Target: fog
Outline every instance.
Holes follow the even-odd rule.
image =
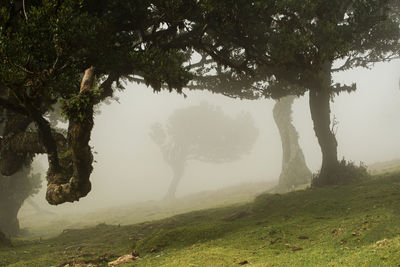
[[[233,99],[203,91],[184,91],[187,97],[181,94],[167,92],[153,93],[151,88],[135,84],[127,84],[126,90],[117,93],[118,101],[112,101],[110,105],[101,104],[100,111],[96,116],[91,142],[95,152],[94,170],[91,177],[92,189],[88,196],[73,204],[64,204],[58,207],[51,207],[44,201],[45,189],[45,181],[40,193],[34,197],[35,202],[50,210],[59,213],[63,211],[85,211],[95,208],[102,208],[151,200],[161,200],[165,194],[173,173],[163,159],[161,152],[149,135],[150,125],[159,122],[163,124],[176,109],[197,104],[204,100],[223,109],[225,113],[234,116],[241,111],[246,111],[251,113],[259,130],[259,135],[251,153],[243,156],[240,160],[224,164],[212,164],[194,161],[188,162],[184,175],[177,192],[178,197],[206,190],[211,190],[238,184],[260,181],[274,181],[279,177],[282,153],[280,137],[272,116],[272,109],[275,101],[265,99],[253,101]],[[343,157],[356,163],[363,162],[367,164],[400,158],[400,92],[399,88],[400,60],[389,63],[380,63],[370,70],[360,69],[338,73],[334,75],[335,82],[350,83],[357,82],[358,90],[350,94],[344,93],[335,97],[331,109],[338,122],[336,135],[338,140],[339,158]],[[321,153],[314,133],[308,105],[308,95],[296,99],[293,109],[293,121],[299,133],[300,141],[308,166],[314,173],[321,165]],[[36,160],[45,170],[47,165],[45,156],[38,156]]]

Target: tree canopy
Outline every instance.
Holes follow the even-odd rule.
[[[237,97],[244,93],[245,89],[268,96],[276,98],[284,95],[301,94],[312,88],[319,87],[321,78],[318,74],[328,62],[332,63],[336,60],[343,60],[342,66],[329,68],[328,72],[340,71],[359,66],[368,67],[374,63],[392,59],[398,56],[399,48],[399,19],[398,2],[389,0],[366,1],[360,0],[308,1],[304,0],[280,1],[273,0],[265,1],[249,1],[234,0],[230,1],[207,1],[203,13],[203,21],[207,22],[206,34],[198,48],[206,56],[211,55],[213,60],[219,64],[213,66],[218,74],[224,73],[234,81],[242,81],[242,85],[236,88]],[[245,87],[243,83],[244,73],[252,74]],[[254,84],[257,80],[267,82],[266,86],[258,87]],[[336,89],[351,89],[337,85]],[[218,75],[209,77],[199,77],[203,80]],[[217,82],[210,78],[209,82]],[[234,88],[228,87],[226,91]]]

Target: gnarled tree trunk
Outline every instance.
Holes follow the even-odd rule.
[[[330,108],[331,92],[330,94],[331,84],[331,75],[329,70],[320,74],[320,78],[321,82],[319,88],[312,89],[309,93],[309,100],[311,115],[313,121],[315,133],[322,152],[322,166],[319,175],[314,179],[312,184],[316,186],[333,184],[337,183],[334,172],[338,168],[339,162],[338,164],[337,148],[338,144],[335,135],[331,129]]]
[[[292,122],[292,105],[296,96],[286,96],[276,102],[273,111],[273,116],[276,124],[279,130],[282,144],[282,166],[281,173],[279,178],[278,191],[283,192],[287,192],[300,185],[310,183],[312,174],[306,164],[302,149],[301,148],[298,141],[298,134]]]
[[[61,204],[67,202],[74,202],[87,195],[91,189],[90,176],[93,169],[92,165],[93,157],[89,143],[93,126],[93,107],[106,97],[112,95],[112,90],[111,86],[114,81],[118,79],[118,75],[110,74],[108,77],[99,87],[103,90],[100,96],[96,96],[93,92],[93,85],[95,77],[94,67],[86,68],[81,84],[79,93],[75,96],[74,105],[70,110],[75,114],[69,114],[69,123],[67,139],[56,139],[48,121],[40,114],[32,108],[30,112],[39,130],[40,139],[44,146],[48,155],[49,169],[47,173],[47,178],[48,182],[46,196],[48,203],[55,205]]]
[[[0,172],[4,175],[11,175],[19,170],[25,158],[19,155],[32,155],[38,153],[46,153],[48,156],[49,168],[47,174],[48,185],[47,186],[46,198],[49,203],[53,205],[57,205],[66,202],[74,202],[87,195],[91,189],[89,178],[92,171],[93,156],[89,144],[91,133],[93,126],[93,107],[105,98],[112,95],[112,83],[119,79],[119,74],[112,73],[107,78],[99,87],[103,90],[99,95],[93,91],[94,71],[94,67],[90,67],[85,71],[79,92],[68,103],[67,113],[70,112],[69,119],[68,135],[66,139],[62,134],[55,132],[51,127],[49,121],[43,117],[43,112],[29,101],[25,101],[23,106],[17,106],[3,99],[2,105],[20,114],[19,116],[25,117],[28,122],[21,126],[21,131],[10,134],[5,134],[0,140]],[[38,132],[25,131],[27,126],[33,121],[37,125]],[[16,120],[17,125],[26,120]]]

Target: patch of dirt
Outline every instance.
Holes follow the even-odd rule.
[[[95,267],[104,266],[104,264],[106,264],[112,259],[117,257],[116,255],[110,254],[105,254],[95,259],[83,260],[79,260],[79,259],[64,263],[57,266],[58,267]]]

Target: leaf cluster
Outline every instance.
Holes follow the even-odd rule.
[[[69,120],[73,120],[83,122],[88,116],[92,116],[93,103],[95,99],[100,97],[102,90],[101,88],[95,88],[88,92],[82,94],[74,95],[67,100],[62,100],[62,111],[61,115],[62,115]]]

